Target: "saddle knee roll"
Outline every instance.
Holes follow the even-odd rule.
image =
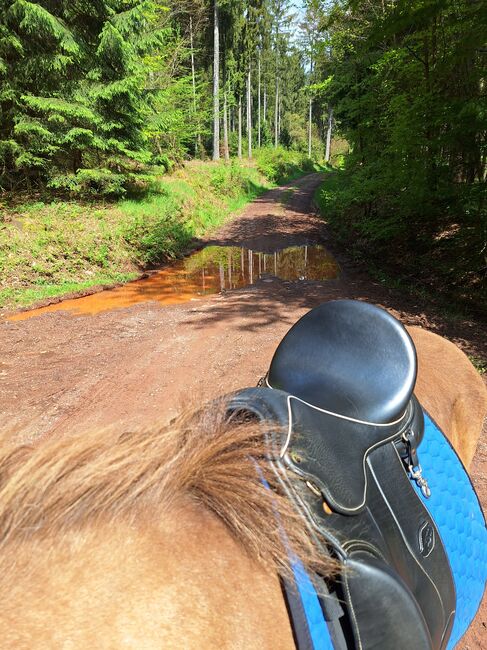
[[[344,600],[348,609],[348,616],[356,648],[360,650],[370,649],[379,650],[412,650],[431,650],[435,647],[426,622],[415,597],[397,573],[383,561],[365,553],[347,560],[341,580]]]

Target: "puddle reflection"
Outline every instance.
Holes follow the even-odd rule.
[[[262,277],[274,276],[287,281],[308,280],[324,280],[333,279],[338,276],[339,268],[333,257],[321,246],[308,246],[292,247],[268,254],[237,247],[209,246],[144,279],[128,283],[120,287],[77,299],[67,300],[45,307],[20,313],[9,318],[9,320],[23,320],[48,312],[63,310],[79,315],[93,315],[101,312],[124,308],[141,302],[156,301],[164,305],[183,303],[204,296],[251,285]]]

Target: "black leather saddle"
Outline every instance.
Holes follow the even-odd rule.
[[[391,650],[440,650],[447,646],[455,611],[455,590],[449,562],[436,526],[411,482],[416,481],[426,499],[428,492],[427,480],[422,476],[418,453],[423,434],[423,412],[413,393],[416,376],[416,355],[414,346],[404,327],[385,311],[366,303],[346,300],[326,303],[306,314],[285,336],[272,359],[265,387],[244,390],[230,397],[229,412],[244,412],[263,421],[272,464],[281,485],[301,513],[311,535],[327,541],[323,551],[341,559],[344,569],[339,579],[331,585],[316,577],[333,596],[322,601],[326,616],[327,603],[334,601],[333,643],[336,648]]]

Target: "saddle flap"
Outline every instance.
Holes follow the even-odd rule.
[[[334,416],[309,405],[289,394],[286,398],[288,405],[288,434],[280,453],[283,461],[288,467],[310,481],[323,495],[329,506],[335,511],[344,514],[353,514],[359,512],[365,505],[367,489],[367,475],[365,466],[368,455],[376,448],[392,441],[400,441],[402,431],[406,430],[411,421],[414,409],[411,402],[400,424],[390,425],[372,425]]]

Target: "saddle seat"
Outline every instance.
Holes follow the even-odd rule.
[[[350,300],[341,300],[322,304],[305,315],[291,328],[279,345],[273,357],[267,377],[268,387],[283,390],[308,403],[332,413],[369,423],[390,424],[402,419],[412,395],[417,373],[417,362],[414,344],[403,326],[387,312],[367,303]]]

